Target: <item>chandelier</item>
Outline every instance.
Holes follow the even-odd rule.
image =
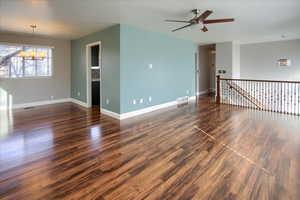
[[[24,50],[19,53],[19,56],[25,59],[32,60],[42,60],[47,57],[47,54],[44,52],[37,52],[36,50],[26,51],[25,52]],[[30,25],[30,26],[32,29],[33,34],[35,33],[35,29],[38,27],[35,25]]]

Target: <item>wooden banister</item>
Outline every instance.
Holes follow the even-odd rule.
[[[251,108],[268,111],[284,113],[300,115],[300,81],[291,81],[269,80],[262,80],[240,79],[236,79],[222,78],[219,76],[217,76],[217,88],[216,103],[218,104],[222,103]]]
[[[241,81],[256,82],[267,82],[282,83],[293,83],[300,84],[300,81],[288,81],[272,80],[262,80],[246,79],[232,79],[224,78],[220,78],[220,80],[235,81]]]

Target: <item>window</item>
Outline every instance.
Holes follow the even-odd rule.
[[[52,48],[46,47],[38,47],[19,45],[0,44],[0,78],[13,78],[36,77],[47,77],[52,75]],[[40,54],[42,56],[36,56]]]

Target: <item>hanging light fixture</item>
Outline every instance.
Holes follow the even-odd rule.
[[[19,56],[25,58],[23,59],[36,60],[42,60],[47,57],[47,54],[45,52],[41,52],[39,53],[35,51],[37,50],[32,50],[30,51],[21,51],[19,54]],[[35,29],[38,27],[35,25],[30,25],[30,26],[32,29],[33,34],[35,33]]]

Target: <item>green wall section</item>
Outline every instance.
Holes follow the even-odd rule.
[[[101,41],[102,45],[102,106],[106,109],[121,114],[156,105],[165,103],[176,100],[178,97],[195,95],[195,54],[197,51],[197,45],[193,42],[174,38],[158,33],[151,32],[143,30],[127,25],[116,25],[100,32],[72,41],[72,59],[71,92],[72,98],[85,102],[87,101],[86,94],[86,45],[94,42]],[[110,103],[106,105],[106,99],[110,99]],[[133,99],[137,100],[137,104],[133,105]],[[152,64],[153,68],[149,70],[149,64]],[[138,103],[142,97],[144,102]],[[153,97],[150,103],[149,96]],[[79,91],[81,96],[76,96]]]
[[[161,34],[142,30],[128,25],[121,25],[120,66],[121,70],[121,113],[124,113],[176,100],[178,97],[195,95],[195,54],[197,51],[197,46],[194,42],[174,38]],[[138,103],[141,98],[145,101],[142,103],[133,104],[133,99],[136,99]],[[149,70],[149,64],[152,64],[153,68]],[[149,96],[153,97],[150,103],[149,101]],[[186,94],[188,90],[190,94]]]
[[[99,32],[78,39],[71,42],[71,93],[72,98],[78,99],[83,102],[87,102],[86,67],[86,45],[94,42],[101,41],[102,47],[102,106],[106,109],[120,114],[120,25],[116,25]],[[109,99],[109,104],[106,104],[106,99]],[[82,93],[78,96],[78,92]]]

